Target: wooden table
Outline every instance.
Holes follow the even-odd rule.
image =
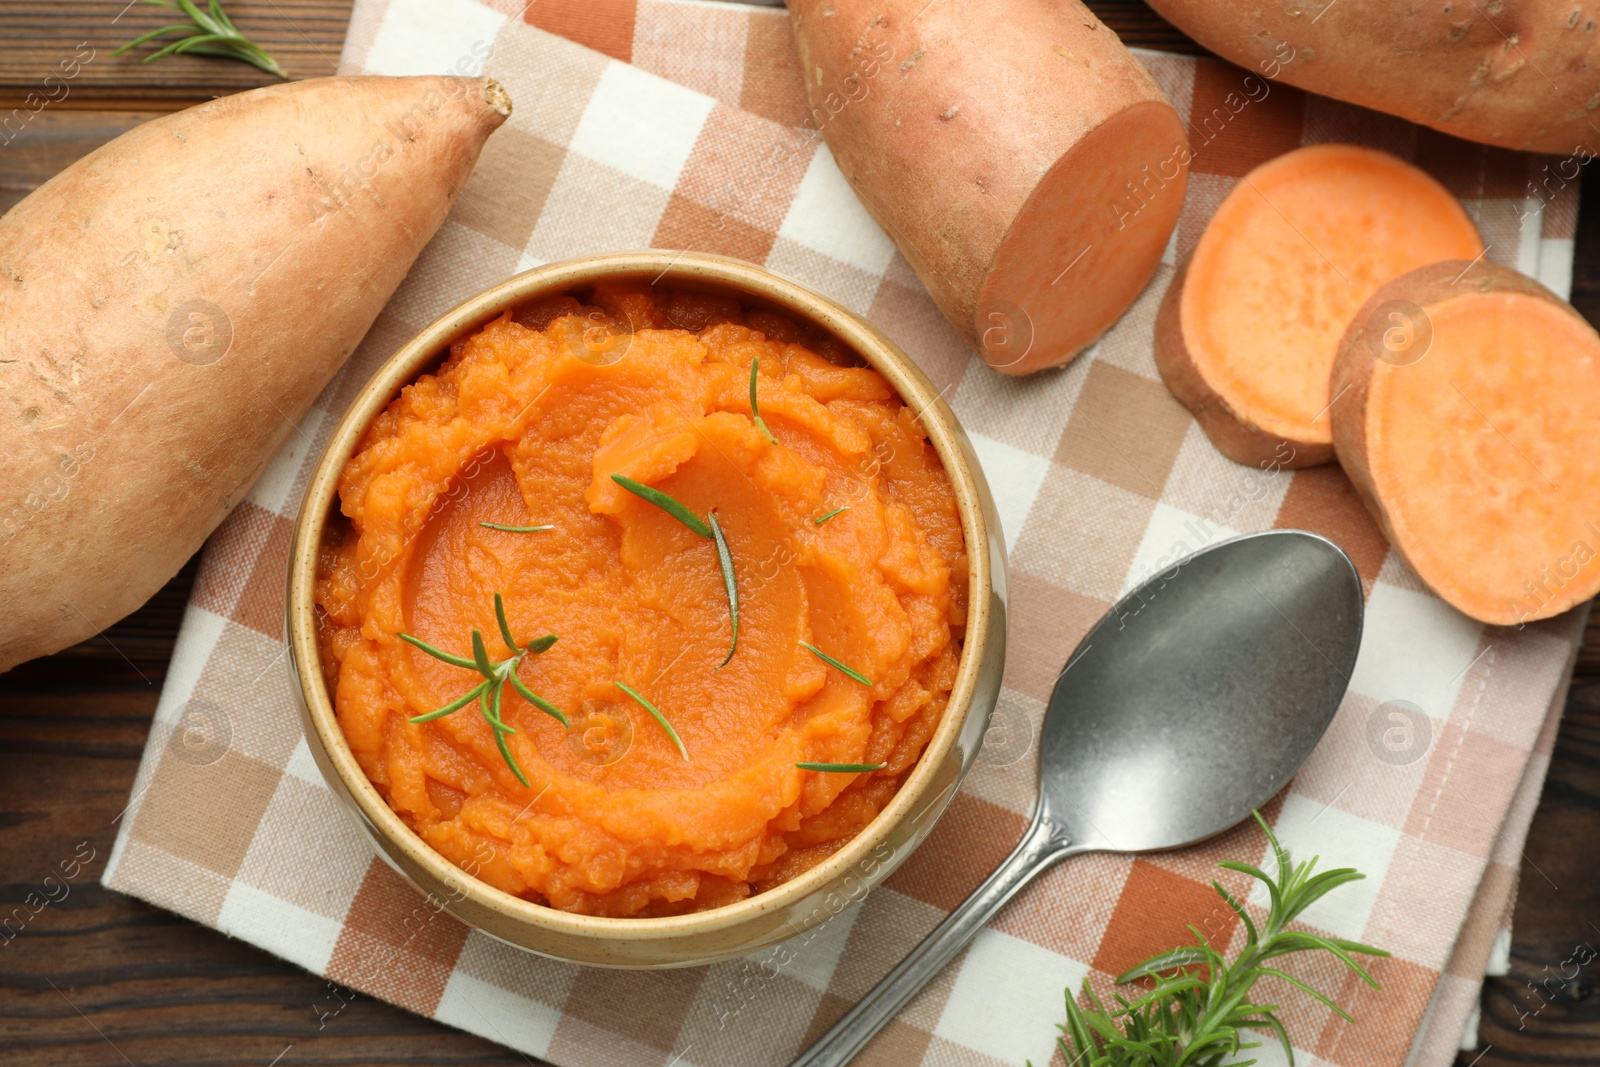
[[[0,913],[19,905],[61,861],[95,850],[85,870],[0,951],[0,1061],[10,1064],[516,1064],[532,1062],[516,1053],[368,998],[358,998],[323,1030],[314,1006],[325,994],[322,980],[242,942],[98,887],[97,883],[131,787],[195,569],[193,561],[143,609],[89,642],[12,670],[0,685]],[[1490,981],[1483,1002],[1485,1052],[1463,1054],[1458,1065],[1600,1065],[1600,961],[1592,964],[1555,996],[1539,997],[1528,987],[1585,942],[1600,946],[1600,631],[1591,626],[1526,854],[1549,878],[1523,877],[1517,905],[1512,977]],[[134,57],[109,55],[118,43],[169,20],[158,9],[94,0],[0,0],[0,116],[24,103],[63,59],[93,51],[63,97],[35,114],[0,151],[0,210],[97,145],[155,114],[272,80],[244,64],[181,56],[145,67]],[[229,13],[297,78],[332,72],[348,18],[350,0],[232,0]],[[1600,322],[1600,170],[1586,170],[1573,300],[1592,322]],[[1137,0],[1092,0],[1090,5],[1131,44],[1199,51]]]

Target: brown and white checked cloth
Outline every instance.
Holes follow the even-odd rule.
[[[821,143],[795,130],[807,114],[786,18],[780,11],[667,0],[357,0],[342,69],[385,74],[486,70],[506,84],[516,104],[451,215],[361,347],[207,549],[106,884],[252,942],[346,986],[567,1066],[781,1064],[840,1015],[981,879],[1019,836],[1035,785],[1029,749],[1050,684],[1080,635],[1124,590],[1168,559],[1235,532],[1294,526],[1329,534],[1355,558],[1368,593],[1367,632],[1350,692],[1322,745],[1267,814],[1291,848],[1369,874],[1306,913],[1312,927],[1388,947],[1375,994],[1321,960],[1303,973],[1354,1011],[1354,1026],[1280,989],[1301,1064],[1446,1064],[1453,1056],[1508,909],[1523,838],[1543,779],[1582,612],[1516,631],[1480,627],[1431,596],[1393,555],[1335,467],[1270,475],[1223,460],[1160,383],[1151,355],[1152,316],[1173,269],[1239,174],[1294,145],[1331,140],[1369,143],[1415,160],[1463,199],[1497,259],[1569,291],[1577,187],[1536,184],[1545,160],[1480,147],[1279,85],[1239,109],[1240,70],[1162,53],[1142,56],[1183,115],[1228,117],[1200,134],[1185,212],[1163,266],[1143,297],[1095,348],[1067,369],[1018,380],[988,372],[942,319],[889,239],[866,217]],[[306,477],[335,420],[376,365],[417,328],[475,291],[540,262],[636,246],[693,247],[761,262],[847,304],[885,328],[936,379],[972,437],[999,504],[1011,560],[1011,646],[992,740],[933,836],[885,885],[831,922],[781,971],[739,962],[671,972],[591,971],[518,952],[438,913],[376,857],[321,783],[295,716],[281,632],[286,545]],[[1230,856],[1266,861],[1262,835],[1245,827],[1195,849],[1134,859],[1086,854],[1043,876],[883,1033],[858,1063],[996,1064],[1050,1061],[1063,989],[1113,974],[1151,951],[1188,941],[1185,921],[1204,923],[1222,943],[1241,935],[1206,884],[1214,876],[1241,895],[1251,887],[1214,863]],[[1420,707],[1409,757],[1382,743],[1394,700]],[[334,987],[308,1010],[332,1028],[349,990]]]

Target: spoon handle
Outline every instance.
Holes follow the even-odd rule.
[[[791,1067],[841,1067],[860,1051],[877,1032],[994,917],[1003,906],[1035,876],[1072,851],[1066,833],[1040,810],[1036,810],[1027,832],[1011,854],[978,889],[961,904],[890,972],[884,979],[795,1061]]]

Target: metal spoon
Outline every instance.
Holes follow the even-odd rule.
[[[1303,531],[1276,530],[1228,540],[1194,554],[1124,597],[1084,638],[1055,683],[1040,735],[1041,788],[1028,831],[1006,861],[883,980],[794,1063],[796,1067],[837,1067],[847,1062],[1029,881],[1059,860],[1085,851],[1141,852],[1181,847],[1215,835],[1243,820],[1285,786],[1319,741],[1345,693],[1360,642],[1364,606],[1360,579],[1348,556],[1330,540]]]

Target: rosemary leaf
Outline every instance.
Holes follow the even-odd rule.
[[[716,548],[724,586],[729,607],[732,633],[729,652],[717,669],[727,665],[732,658],[737,648],[739,625],[739,607],[736,578],[730,549],[716,516],[716,510],[712,509],[708,514],[709,524]]]
[[[443,662],[456,666],[474,670],[478,670],[478,665],[472,660],[447,653],[407,633],[399,633],[399,638],[418,648],[429,655]]]
[[[160,58],[167,54],[180,54],[188,52],[194,48],[210,45],[214,42],[222,42],[228,40],[228,35],[222,34],[204,34],[190,37],[170,44],[146,57],[142,62],[150,62]]]
[[[1282,971],[1267,967],[1261,967],[1259,973],[1263,976],[1273,977],[1281,979],[1317,1000],[1348,1023],[1355,1023],[1354,1018],[1344,1009],[1325,995],[1296,978]]]
[[[488,658],[485,644],[481,632],[475,628],[471,632],[474,661],[474,668],[487,678],[493,678],[493,667]]]
[[[883,763],[871,764],[829,763],[819,762],[798,762],[794,765],[800,769],[810,771],[832,773],[860,773],[876,771],[887,765]]]
[[[531,641],[525,646],[525,650],[531,653],[538,654],[547,650],[557,642],[558,638],[556,634],[551,633]]]
[[[194,28],[192,24],[172,24],[143,34],[126,43],[113,52],[113,55],[118,55],[166,34],[178,31],[189,31]],[[149,61],[148,57],[145,61]]]
[[[494,595],[494,604],[497,623],[503,640],[507,646],[514,652],[519,648],[511,633],[505,614],[502,596],[497,590]]]
[[[549,531],[556,528],[552,525],[541,525],[519,526],[487,522],[479,522],[478,526],[499,531],[514,533],[529,533]]]
[[[553,704],[533,691],[512,671],[509,676],[509,680],[518,693],[526,700],[547,714],[553,717],[564,726],[570,728],[570,723],[567,717]]]
[[[875,684],[864,675],[822,651],[815,646],[802,640],[800,643],[818,657],[862,685],[871,687]]]
[[[505,762],[522,785],[531,789],[530,782],[511,752],[506,739],[506,732],[495,730],[494,734],[497,746]]]
[[[814,520],[814,524],[819,526],[825,523],[832,518],[843,512],[850,510],[850,506],[846,505],[834,509],[828,512]]]
[[[753,357],[751,366],[749,382],[749,396],[754,422],[771,443],[778,444],[777,440],[770,430],[759,412],[757,393],[757,376],[759,365],[759,357]]]
[[[500,711],[505,680],[504,677],[488,682],[486,691],[480,699],[480,703],[485,719],[497,733],[514,734],[518,731],[503,722]]]
[[[689,757],[681,739],[674,728],[662,713],[647,699],[624,683],[617,680],[614,684],[651,714],[667,733],[673,741],[683,759],[687,761]]]
[[[701,537],[710,539],[712,534],[709,526],[684,505],[669,495],[619,474],[610,475],[614,482],[631,493],[665,511],[675,519]]]
[[[448,715],[460,709],[479,697],[488,683],[484,682],[456,700],[432,712],[410,718],[408,722],[415,724],[429,722]]]
[[[203,12],[190,0],[144,0],[152,5],[180,11],[189,18],[191,22],[168,25],[141,35],[116,49],[112,54],[119,55],[173,33],[180,33],[189,35],[167,43],[143,59],[146,64],[171,54],[194,53],[234,59],[249,63],[275,76],[286,79],[288,75],[266,51],[239,31],[222,9],[218,0],[210,0],[209,11]]]

